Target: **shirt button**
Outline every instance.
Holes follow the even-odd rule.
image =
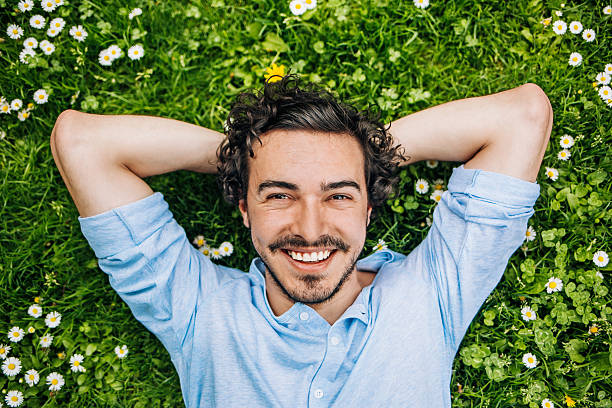
[[[317,389],[315,392],[315,397],[319,399],[323,397],[324,394],[322,390],[321,389]]]
[[[338,345],[340,341],[340,339],[338,337],[334,336],[331,339],[331,344],[334,345]]]
[[[301,312],[299,316],[301,320],[308,320],[309,316],[310,315],[306,312]]]

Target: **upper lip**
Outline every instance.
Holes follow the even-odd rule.
[[[332,251],[336,249],[334,248],[317,248],[313,249],[295,248],[282,248],[287,251],[291,251],[303,253],[310,253],[317,252]]]

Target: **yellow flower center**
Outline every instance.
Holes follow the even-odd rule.
[[[299,4],[296,4],[295,8],[296,6],[296,9],[300,9],[301,8],[301,4],[297,3]]]
[[[598,261],[603,262],[604,260],[603,256],[599,255],[601,256],[598,256]]]
[[[39,99],[44,99],[44,94],[40,94],[39,97]],[[35,313],[37,313],[36,309],[34,312]]]
[[[122,354],[124,354],[124,350],[122,349],[120,349],[119,353]]]
[[[52,7],[53,5],[53,3],[49,2],[47,2],[47,7]]]
[[[590,329],[591,334],[592,333],[594,333],[598,332],[598,327],[594,326],[593,325]]]
[[[27,4],[26,2],[23,6],[25,6],[23,7],[27,9],[29,6],[28,2]]]
[[[551,171],[550,171],[547,173],[549,177],[553,177],[554,173]]]
[[[29,114],[28,112],[24,112],[23,114],[24,118],[26,118],[30,115]]]
[[[209,250],[205,249],[203,252],[203,254],[207,255],[211,252]]]
[[[32,327],[31,327],[27,330],[31,333],[34,333],[35,329]]]
[[[440,190],[444,187],[440,184],[436,184],[435,187],[436,190]]]
[[[138,54],[138,50],[135,50],[134,53],[136,56]]]
[[[36,377],[32,374],[31,375],[30,373],[29,378],[32,382],[35,378]]]
[[[527,312],[526,315],[527,317],[531,317],[531,312]]]
[[[77,36],[81,36],[81,31],[78,31],[74,34]]]
[[[79,364],[80,364],[78,360],[76,361],[74,361],[74,366],[79,366]]]
[[[529,363],[533,363],[533,358],[532,357],[528,357],[528,361]]]
[[[11,370],[15,369],[15,364],[11,363],[8,365],[9,370],[10,369]]]
[[[62,25],[58,22],[56,22],[55,26],[56,24],[56,28],[57,26],[58,28]]]
[[[0,348],[0,354],[4,354],[5,353],[5,349],[4,348]]]
[[[105,55],[104,58],[104,60],[109,60],[110,57],[107,55]]]
[[[566,153],[565,152],[561,152],[561,156],[564,157],[566,156]]]
[[[58,384],[58,380],[56,379],[52,379],[51,383],[54,385],[57,385]]]
[[[423,184],[419,184],[419,188],[423,189],[424,187],[424,185]]]
[[[8,107],[9,106],[6,105],[2,106],[2,110],[5,111],[9,110],[8,109]]]
[[[555,288],[557,286],[556,282],[552,281],[551,281],[549,285],[550,288]]]
[[[441,196],[437,195],[435,197],[435,201],[438,201],[439,202],[441,198]]]
[[[229,252],[229,248],[227,247],[225,247],[224,250],[225,252]]]
[[[562,29],[562,25],[558,25],[558,29],[561,30]]]
[[[50,321],[53,322],[57,321],[56,320],[56,318],[55,317],[51,317]]]
[[[13,335],[15,337],[19,337],[19,332],[14,332]]]
[[[40,24],[40,20],[35,20],[36,25],[37,24]]]
[[[18,397],[16,396],[12,396],[11,399],[13,402],[17,402],[18,401]]]
[[[578,58],[577,60],[577,57],[574,57],[573,60],[575,62],[577,62]]]
[[[40,299],[39,297],[35,297],[34,301],[35,303],[39,303]]]
[[[13,33],[16,34],[18,34],[18,30],[17,29],[13,29]]]

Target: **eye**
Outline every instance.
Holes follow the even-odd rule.
[[[287,194],[282,193],[278,193],[276,194],[272,194],[267,197],[267,199],[283,199],[288,197]]]
[[[334,198],[332,199],[339,200],[349,200],[350,198],[349,196],[342,194],[336,194],[330,197]]]

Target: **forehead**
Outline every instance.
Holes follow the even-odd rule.
[[[262,143],[253,142],[254,158],[249,157],[249,185],[260,180],[268,179],[289,181],[298,184],[303,184],[305,180],[311,180],[318,186],[321,181],[334,181],[341,179],[352,178],[360,184],[365,184],[364,165],[364,157],[360,143],[350,134],[318,133],[312,131],[275,129],[260,136]]]

